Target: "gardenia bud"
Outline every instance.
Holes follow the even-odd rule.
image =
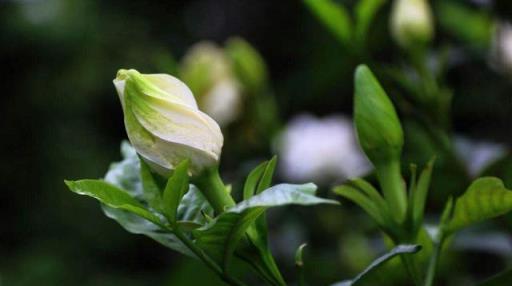
[[[404,141],[402,128],[393,105],[375,77],[367,66],[361,65],[356,69],[355,76],[354,118],[359,141],[364,151],[370,160],[376,165],[381,162],[399,158]]]
[[[218,163],[223,143],[223,136],[217,123],[207,115],[199,110],[193,95],[187,86],[176,78],[166,74],[141,74],[135,70],[120,70],[113,82],[118,92],[123,109],[125,126],[129,140],[142,158],[156,171],[165,175],[185,158],[190,160],[190,174],[197,174],[205,168],[212,166]]]
[[[232,68],[232,62],[226,55],[223,50],[213,43],[209,42],[202,42],[193,46],[187,53],[183,60],[181,68],[181,78],[189,85],[196,96],[200,107],[210,116],[223,127],[236,120],[242,108],[242,96],[239,83],[234,74]]]
[[[433,21],[430,8],[428,4],[427,0],[394,0],[391,16],[391,29],[392,35],[399,45],[405,48],[413,46],[422,45],[427,43],[432,39],[433,33]]]
[[[400,159],[404,138],[402,128],[393,105],[375,77],[367,66],[361,65],[356,69],[355,76],[354,117],[359,142],[366,155],[375,166],[377,176],[386,201],[394,211],[393,213],[397,222],[402,223],[405,217],[406,207],[406,194],[400,170]]]

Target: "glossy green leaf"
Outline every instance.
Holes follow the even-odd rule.
[[[331,0],[304,0],[304,2],[311,11],[322,23],[326,28],[332,32],[341,43],[346,45],[350,43],[352,35],[352,23],[349,14],[344,6]]]
[[[325,199],[315,196],[316,190],[317,188],[315,184],[311,183],[299,185],[291,184],[279,184],[269,188],[247,200],[241,202],[227,211],[229,212],[240,213],[247,209],[258,207],[274,207],[288,205],[292,204],[297,205],[301,205],[332,204],[338,204],[336,200]]]
[[[202,225],[207,222],[207,217],[213,217],[213,210],[209,203],[196,186],[192,185],[189,185],[189,190],[183,197],[178,207],[177,212],[177,217],[178,221],[183,223],[188,222],[197,224]]]
[[[178,209],[180,202],[185,194],[189,188],[189,178],[188,174],[189,162],[188,160],[184,160],[176,166],[172,175],[168,180],[163,195],[163,208],[166,216],[171,223],[176,222]]]
[[[145,206],[147,205],[146,198],[143,193],[139,158],[134,148],[126,141],[123,141],[121,148],[123,160],[112,164],[105,177],[105,180],[118,187],[123,189],[133,198]],[[103,210],[107,217],[115,220],[124,228],[129,232],[148,236],[169,248],[190,256],[195,257],[173,234],[157,225],[130,212],[102,205]],[[213,216],[213,211],[208,203],[197,188],[190,184],[189,190],[183,198],[181,203],[178,208],[177,218],[179,227],[186,230],[193,229],[200,227],[206,222],[205,215]]]
[[[125,210],[131,212],[148,220],[154,223],[160,224],[160,219],[145,208],[142,204],[132,197],[125,191],[117,187],[102,180],[87,180],[71,181],[64,181],[70,190],[78,194],[92,197],[98,200],[102,203],[113,208]]]
[[[333,284],[332,286],[346,286],[359,285],[366,277],[371,275],[371,273],[375,271],[389,260],[398,255],[406,254],[410,254],[418,252],[422,247],[418,245],[398,245],[387,253],[381,256],[375,260],[364,270],[353,279]]]
[[[112,163],[104,179],[108,182],[130,193],[131,195],[139,200],[143,200],[142,184],[140,176],[140,167],[139,158],[134,148],[126,141],[121,142],[121,152],[123,160],[119,162]]]
[[[164,230],[159,226],[130,212],[119,209],[112,208],[105,205],[101,205],[106,216],[116,221],[125,229],[130,233],[146,235],[168,248],[174,250],[191,257],[196,257],[174,234]]]
[[[512,210],[512,191],[506,189],[501,180],[493,177],[483,177],[474,181],[463,195],[458,198],[455,202],[451,216],[443,226],[444,231],[448,233],[452,233],[463,228],[487,219],[493,218],[504,214]]]
[[[254,196],[247,200],[241,202],[220,215],[213,221],[204,227],[193,232],[196,239],[196,243],[205,250],[220,263],[226,266],[226,261],[230,261],[235,250],[238,244],[243,238],[249,226],[268,208],[289,205],[293,204],[298,205],[312,205],[324,203],[333,204],[337,204],[336,201],[319,198],[315,196],[316,188],[314,184],[295,185],[285,184],[281,184],[270,188]]]

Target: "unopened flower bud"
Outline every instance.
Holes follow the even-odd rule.
[[[118,92],[123,109],[125,126],[129,139],[140,156],[156,171],[165,175],[184,159],[190,159],[190,174],[197,174],[205,168],[216,165],[219,159],[223,142],[223,136],[217,123],[207,115],[199,110],[193,95],[187,86],[176,78],[166,74],[142,74],[135,70],[120,70],[113,82]]]
[[[392,7],[390,27],[392,35],[397,43],[404,48],[409,48],[415,46],[420,46],[429,42],[433,36],[433,19],[431,13],[430,7],[427,0],[395,0]]]
[[[401,152],[404,141],[403,131],[394,107],[392,103],[379,83],[373,74],[367,66],[361,65],[356,69],[355,76],[354,118],[359,141],[362,148],[367,156],[374,165],[385,198],[389,205],[394,211],[395,218],[397,222],[401,223],[405,217],[406,205],[406,194],[400,171],[400,160]]]
[[[355,75],[354,117],[354,119],[360,144],[368,157],[375,165],[382,161],[399,158],[404,141],[402,128],[394,107],[392,103],[375,77],[368,67],[364,65],[360,65],[356,70]]]

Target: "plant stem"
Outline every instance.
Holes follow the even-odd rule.
[[[226,274],[216,262],[210,257],[201,249],[190,240],[182,231],[177,228],[173,228],[175,229],[170,230],[173,234],[191,250],[201,261],[211,269],[218,275],[227,283],[234,286],[245,286],[245,284],[237,279]]]
[[[402,179],[399,159],[395,159],[387,161],[376,167],[377,176],[383,192],[385,199],[387,202],[397,223],[402,223],[405,217],[407,200],[405,189]]]
[[[408,255],[400,255],[400,257],[409,275],[414,282],[414,285],[418,285],[417,286],[421,285],[421,279],[419,271],[413,257],[412,257]]]
[[[429,264],[427,269],[427,273],[425,279],[424,286],[432,286],[437,269],[437,266],[440,259],[440,255],[441,251],[445,238],[445,236],[442,230],[440,229],[440,233],[439,233],[437,241],[434,246],[434,251],[431,257],[430,258]]]
[[[198,186],[202,193],[206,198],[213,208],[217,214],[223,213],[225,209],[231,207],[235,205],[235,202],[231,196],[228,192],[219,174],[217,166],[204,170],[198,177],[194,178],[194,183]]]

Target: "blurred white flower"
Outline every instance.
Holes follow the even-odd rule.
[[[226,79],[216,83],[204,96],[201,103],[202,109],[214,119],[221,126],[225,126],[234,121],[239,115],[242,108],[242,98],[239,89],[239,84],[235,81],[230,79]]]
[[[492,65],[498,69],[512,74],[512,25],[507,22],[500,22],[497,26],[492,43],[491,56],[492,60]]]
[[[505,155],[507,150],[505,146],[496,143],[481,141],[476,141],[463,137],[457,136],[459,137],[455,137],[455,148],[458,156],[464,163],[469,174],[474,177],[478,176],[481,171],[495,161]]]
[[[327,183],[364,175],[371,170],[371,166],[358,145],[353,127],[352,121],[340,115],[333,115],[320,119],[308,114],[304,114],[296,117],[290,121],[286,129],[281,135],[278,141],[277,147],[280,158],[280,172],[287,180],[299,182],[312,181],[322,183]]]

